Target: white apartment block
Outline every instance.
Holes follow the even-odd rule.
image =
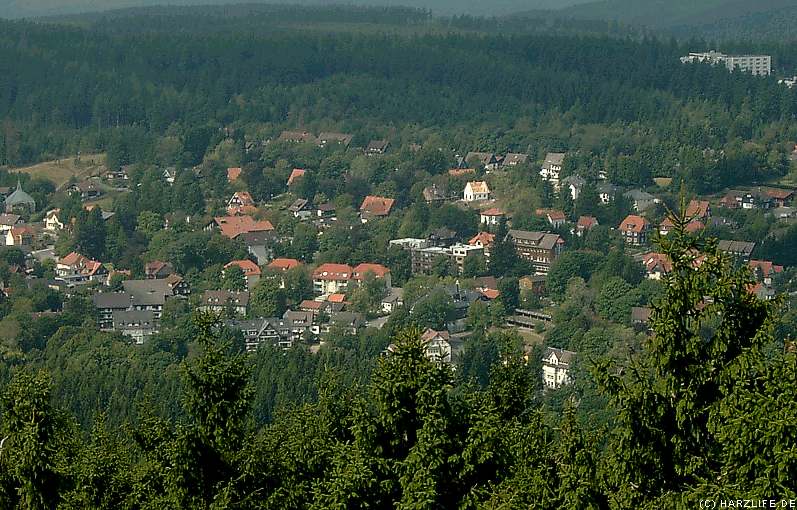
[[[722,53],[714,51],[700,53],[691,53],[687,56],[681,58],[681,63],[709,63],[713,65],[724,65],[730,72],[736,69],[753,74],[755,76],[769,76],[772,71],[772,58],[768,55],[726,55]]]

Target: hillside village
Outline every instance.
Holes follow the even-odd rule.
[[[422,337],[429,359],[461,366],[468,339],[477,330],[519,330],[527,353],[540,357],[544,387],[554,389],[569,383],[568,368],[578,354],[549,339],[574,278],[586,278],[584,259],[616,254],[627,280],[657,285],[673,267],[656,248],[656,239],[675,229],[671,215],[684,199],[688,233],[719,239],[719,249],[752,271],[758,284],[748,290],[766,301],[793,287],[793,267],[780,263],[772,241],[797,222],[794,188],[776,185],[738,187],[707,195],[686,197],[668,178],[653,178],[647,187],[615,185],[608,169],[581,166],[584,154],[561,152],[527,153],[453,152],[378,138],[356,148],[351,133],[283,131],[272,139],[223,138],[219,143],[240,166],[224,166],[210,161],[191,167],[108,166],[83,181],[71,181],[58,192],[11,170],[2,173],[0,235],[5,245],[0,284],[7,300],[24,289],[53,295],[37,314],[61,314],[60,303],[76,295],[88,298],[99,330],[123,335],[140,345],[173,327],[175,317],[196,310],[219,314],[247,352],[266,346],[288,349],[301,345],[316,352],[333,338],[353,336],[410,318],[426,327]],[[645,334],[651,304],[642,294],[608,319]],[[151,201],[167,193],[170,199],[127,218],[130,201]],[[134,228],[137,238],[125,242],[125,224]],[[523,186],[536,190],[535,197],[523,197]],[[404,178],[407,190],[390,186]],[[797,162],[797,147],[787,157]],[[25,186],[38,191],[35,199]]]

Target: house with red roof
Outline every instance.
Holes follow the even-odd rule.
[[[538,209],[534,212],[537,216],[541,216],[554,228],[558,228],[562,226],[566,223],[566,214],[562,211],[551,209]]]
[[[764,260],[749,260],[748,265],[757,279],[767,286],[772,286],[774,274],[775,275],[784,271],[784,266],[776,265],[773,262]]]
[[[486,260],[489,260],[489,253],[492,246],[495,240],[495,234],[487,232],[480,232],[468,241],[468,245],[479,247],[483,249],[484,256]]]
[[[146,279],[164,279],[175,273],[174,268],[171,263],[157,260],[146,263],[144,269]]]
[[[364,223],[374,218],[378,218],[387,217],[390,213],[396,200],[389,198],[369,195],[365,197],[359,210],[362,222]]]
[[[686,214],[688,218],[699,220],[708,220],[711,216],[711,206],[708,200],[692,200],[688,203]]]
[[[19,226],[15,226],[8,230],[5,237],[5,245],[10,246],[25,247],[32,246],[35,234],[34,230],[27,226],[21,225]]]
[[[274,231],[274,227],[268,220],[257,221],[250,216],[227,216],[223,217],[215,217],[211,223],[204,230],[219,230],[221,234],[231,239],[234,239],[241,235],[258,232],[263,232],[265,233]]]
[[[480,217],[480,224],[490,226],[495,226],[499,224],[505,216],[505,213],[501,209],[493,207],[481,212]]]
[[[643,217],[636,215],[628,215],[620,224],[618,227],[626,243],[635,246],[643,245],[647,243],[650,230],[650,223]]]
[[[108,272],[101,262],[92,260],[76,252],[72,252],[56,262],[56,276],[61,279],[78,282],[83,281],[102,281],[107,276]]]
[[[352,267],[345,264],[326,263],[317,267],[313,272],[312,276],[314,289],[317,294],[330,294],[345,293],[349,290],[352,283],[356,284],[364,280],[368,274],[373,274],[376,278],[384,280],[387,288],[390,288],[391,282],[390,270],[382,265],[365,263]]]
[[[248,288],[251,290],[254,286],[259,281],[262,274],[261,270],[257,264],[247,259],[242,260],[234,260],[224,266],[224,271],[233,267],[239,267],[243,273]]]
[[[239,191],[234,193],[227,203],[227,212],[231,217],[239,214],[253,214],[256,210],[255,201],[249,192],[243,191]]]
[[[291,186],[296,180],[306,175],[306,170],[297,168],[294,168],[291,173],[289,177],[287,182],[287,186]]]
[[[242,172],[242,168],[238,167],[231,167],[227,169],[227,179],[229,183],[233,183],[239,179]]]
[[[576,224],[576,229],[575,233],[580,237],[590,230],[595,227],[599,225],[597,218],[590,216],[580,216]]]
[[[289,258],[276,258],[268,264],[267,269],[276,272],[286,272],[290,270],[300,266],[301,264],[300,260]]]
[[[668,273],[672,271],[672,263],[666,255],[661,253],[651,252],[642,256],[642,262],[646,272],[648,279],[655,280],[660,280]]]

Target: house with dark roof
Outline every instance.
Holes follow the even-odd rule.
[[[366,155],[380,155],[386,153],[390,146],[389,141],[385,140],[371,140],[365,150]]]
[[[509,230],[507,237],[512,243],[518,256],[523,259],[531,262],[537,274],[547,274],[554,261],[558,258],[562,251],[564,246],[564,240],[559,234],[544,232],[516,230]]]
[[[200,311],[221,314],[228,310],[240,316],[246,316],[248,312],[248,308],[250,295],[249,292],[243,291],[243,292],[223,290],[208,290],[203,293],[199,309]]]
[[[719,250],[727,254],[744,262],[749,261],[756,246],[755,242],[742,241],[720,240],[718,246]]]
[[[112,312],[112,330],[117,331],[126,336],[130,337],[134,343],[140,345],[144,344],[149,337],[159,332],[159,325],[160,321],[156,319],[154,311],[141,310],[116,310]]]
[[[317,142],[320,147],[337,144],[347,147],[350,145],[353,139],[353,135],[349,134],[334,132],[321,132],[318,137]]]
[[[468,152],[463,160],[466,165],[476,165],[482,167],[489,172],[497,169],[499,165],[499,161],[497,157],[494,153],[484,152]]]
[[[542,375],[544,387],[548,390],[553,390],[558,389],[573,382],[569,374],[569,370],[577,354],[571,351],[550,347],[546,347],[542,357]]]
[[[528,155],[520,153],[507,153],[502,162],[501,165],[503,168],[519,166],[527,163],[528,159]]]
[[[5,212],[9,214],[20,213],[29,214],[36,211],[36,201],[27,193],[22,188],[21,183],[19,180],[15,191],[5,198],[4,203]]]

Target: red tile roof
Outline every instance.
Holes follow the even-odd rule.
[[[265,232],[274,230],[273,225],[268,221],[257,221],[250,216],[227,216],[213,218],[216,224],[220,229],[223,236],[233,239],[244,233],[257,232]]]
[[[488,232],[480,232],[475,236],[469,240],[468,245],[475,246],[479,245],[487,247],[491,246],[493,243],[496,235]]]
[[[759,269],[764,277],[768,277],[774,273],[779,273],[783,272],[784,268],[783,266],[776,265],[772,262],[763,260],[750,260],[748,264],[752,270]]]
[[[228,182],[233,182],[237,180],[240,176],[242,172],[242,168],[238,167],[231,167],[227,169],[227,176]]]
[[[343,264],[326,263],[319,266],[313,271],[313,279],[332,281],[345,281],[351,279],[353,270],[350,266]]]
[[[383,278],[387,276],[390,272],[390,270],[384,266],[379,264],[363,263],[356,266],[353,270],[354,278],[360,280],[364,279],[367,273],[373,273],[375,277],[379,278]]]
[[[501,209],[497,208],[494,207],[486,210],[481,213],[482,216],[502,216],[505,214]]]
[[[272,270],[287,271],[301,265],[301,262],[295,259],[287,258],[277,258],[272,261],[267,267]]]
[[[225,269],[235,266],[239,267],[243,272],[246,277],[257,276],[261,276],[261,271],[259,267],[255,263],[250,260],[235,260],[225,265],[224,268]]]
[[[686,213],[688,218],[703,218],[707,217],[709,213],[710,205],[709,201],[703,200],[691,200],[688,205]]]
[[[288,179],[287,184],[289,186],[297,179],[304,176],[306,174],[306,170],[297,168],[293,169]]]
[[[461,168],[455,168],[448,171],[449,175],[456,177],[465,175],[474,174],[476,173],[476,170],[473,168],[459,169]]]
[[[595,217],[591,216],[580,216],[577,222],[577,227],[587,230],[594,227],[598,225],[598,221]]]
[[[493,289],[484,289],[480,292],[490,300],[492,300],[497,299],[500,295],[500,291]]]
[[[646,230],[649,226],[648,221],[644,218],[640,216],[636,215],[629,215],[620,223],[619,229],[623,232],[635,232],[640,233]]]
[[[385,216],[389,215],[395,201],[394,199],[375,196],[366,196],[360,208],[360,212],[369,214],[375,216]]]
[[[344,303],[345,301],[345,295],[343,294],[337,293],[335,294],[330,294],[327,299],[328,302],[335,303]]]

